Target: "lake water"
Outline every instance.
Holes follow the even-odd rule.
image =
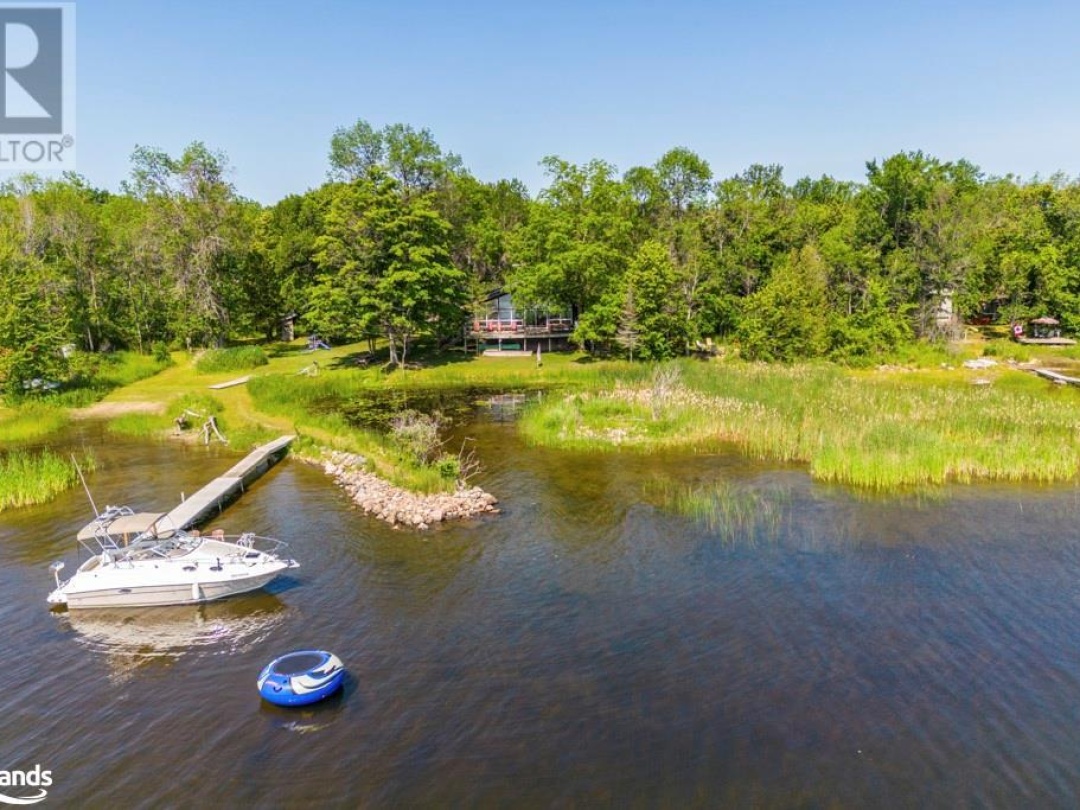
[[[724,456],[595,456],[525,448],[508,420],[482,416],[466,428],[487,468],[477,482],[501,498],[501,516],[421,533],[396,530],[361,514],[319,470],[287,458],[214,524],[283,538],[303,567],[268,591],[194,609],[50,612],[48,563],[62,557],[75,564],[73,533],[89,516],[83,495],[75,490],[46,507],[0,514],[0,648],[7,673],[0,699],[0,770],[40,766],[53,772],[46,806],[124,807],[547,807],[554,806],[775,807],[1070,807],[1080,792],[1080,494],[1075,487],[963,487],[929,498],[872,499],[810,482],[804,471]],[[232,464],[235,458],[212,449],[106,441],[96,426],[83,424],[72,440],[95,446],[100,464],[90,482],[98,501],[166,509]],[[254,682],[262,666],[282,652],[311,646],[333,650],[351,673],[342,695],[307,710],[277,709],[259,701]],[[780,507],[770,525],[718,529],[666,509],[647,493],[657,479],[701,486],[718,480]]]

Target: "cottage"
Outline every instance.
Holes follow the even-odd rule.
[[[536,306],[523,308],[515,306],[509,293],[497,289],[487,296],[477,307],[471,323],[467,325],[465,332],[465,347],[467,351],[482,352],[504,352],[517,351],[531,353],[541,346],[547,350],[565,348],[574,325],[570,312],[550,307]]]

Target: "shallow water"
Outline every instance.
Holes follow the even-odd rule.
[[[363,515],[315,468],[286,459],[217,521],[230,532],[248,530],[284,538],[303,567],[262,593],[195,608],[69,613],[48,610],[49,563],[60,556],[75,564],[72,534],[88,518],[84,495],[74,491],[45,507],[0,515],[0,642],[8,682],[0,697],[0,769],[51,769],[50,801],[81,806],[698,806],[1072,806],[1080,789],[1080,545],[1076,533],[1080,496],[1076,487],[966,487],[933,499],[864,499],[810,482],[802,470],[755,464],[737,456],[605,456],[557,453],[521,446],[509,421],[482,417],[467,428],[487,469],[477,482],[501,498],[501,516],[423,533],[395,530]],[[90,424],[70,439],[95,445],[100,467],[89,482],[98,500],[165,509],[232,464],[220,451],[107,440]],[[331,649],[351,673],[343,694],[313,708],[286,710],[260,703],[254,680],[271,657],[305,646]],[[646,492],[657,479],[696,484],[720,480],[782,503],[778,522],[725,532],[668,511]]]

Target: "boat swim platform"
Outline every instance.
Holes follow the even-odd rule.
[[[227,503],[237,497],[253,482],[263,475],[284,456],[295,436],[283,436],[254,450],[227,471],[187,498],[183,502],[166,514],[162,521],[164,525],[180,529],[192,528],[221,513]]]

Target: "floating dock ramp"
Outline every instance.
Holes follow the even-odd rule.
[[[1080,378],[1071,377],[1048,369],[1032,369],[1033,373],[1059,384],[1080,385]]]
[[[191,495],[167,514],[163,520],[164,525],[185,529],[201,524],[212,516],[221,512],[226,504],[243,492],[245,488],[260,477],[284,455],[295,436],[284,436],[256,449],[222,475]]]

